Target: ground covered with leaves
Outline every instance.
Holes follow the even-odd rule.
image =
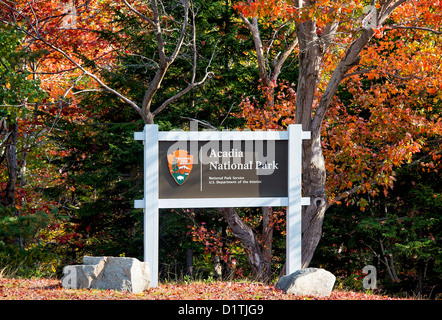
[[[56,279],[16,279],[0,278],[0,300],[314,300],[318,298],[306,296],[299,296],[287,294],[271,285],[247,282],[221,282],[209,283],[197,282],[186,284],[166,284],[149,290],[139,294],[133,294],[111,290],[93,290],[83,289],[79,290],[65,289],[61,286],[61,281]],[[395,298],[379,295],[340,291],[333,291],[330,297],[322,299],[329,300],[397,300]]]

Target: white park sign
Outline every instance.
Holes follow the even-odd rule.
[[[135,140],[144,140],[144,200],[135,200],[135,208],[144,208],[144,261],[149,263],[151,274],[151,286],[158,287],[158,270],[159,208],[209,208],[244,207],[287,206],[286,257],[286,273],[290,274],[301,269],[301,217],[302,205],[310,205],[310,198],[304,198],[301,193],[302,147],[302,139],[310,139],[310,132],[303,131],[301,125],[289,125],[287,131],[201,131],[197,130],[160,132],[157,125],[145,125],[144,132],[134,132]]]

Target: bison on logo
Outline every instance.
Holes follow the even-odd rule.
[[[187,150],[182,150],[178,149],[171,154],[168,154],[167,157],[168,165],[170,173],[174,180],[178,185],[182,185],[187,179],[192,169],[193,161],[193,156],[188,154]]]

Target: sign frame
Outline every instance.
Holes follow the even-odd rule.
[[[134,139],[143,141],[144,147],[144,199],[134,201],[135,208],[144,208],[144,261],[149,263],[151,275],[151,287],[158,287],[158,250],[159,228],[159,209],[174,208],[205,208],[287,206],[286,249],[286,275],[301,269],[301,263],[302,205],[310,205],[310,197],[302,197],[302,140],[311,139],[310,131],[303,131],[300,124],[290,124],[287,131],[159,131],[157,124],[146,124],[143,132],[134,132]],[[159,141],[216,141],[259,140],[288,140],[288,197],[233,198],[199,198],[177,199],[159,199]]]

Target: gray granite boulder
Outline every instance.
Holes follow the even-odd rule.
[[[137,260],[139,259],[122,257],[97,257],[85,256],[83,259],[83,265],[73,265],[64,267],[63,272],[65,276],[62,279],[62,287],[72,289],[84,289],[82,288],[125,291],[133,293],[138,293],[148,289],[150,286],[150,271],[148,263]]]
[[[324,269],[316,268],[305,268],[297,271],[289,275],[281,277],[276,285],[276,288],[281,289],[286,293],[298,295],[302,296],[307,295],[318,297],[325,297],[330,295],[334,285],[336,278],[332,273]]]

